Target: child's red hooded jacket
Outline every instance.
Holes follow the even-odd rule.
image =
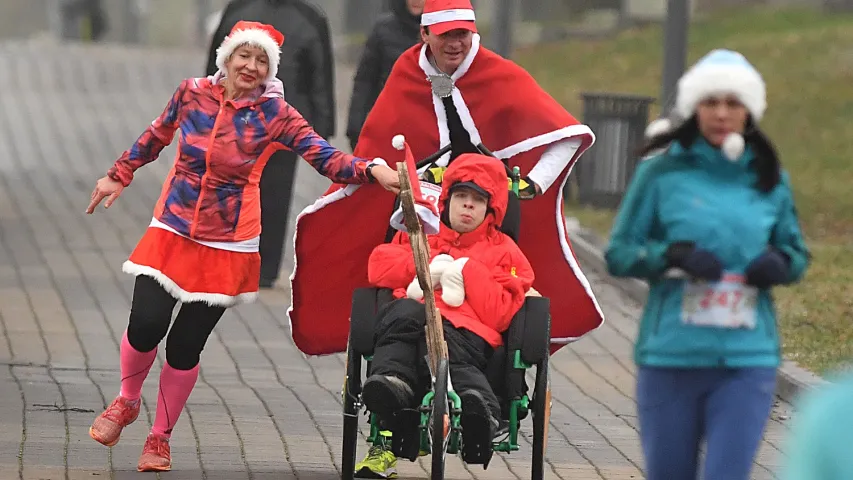
[[[465,301],[460,307],[453,307],[442,302],[440,286],[436,288],[436,303],[443,316],[455,326],[474,332],[494,347],[502,345],[501,333],[507,329],[512,318],[522,305],[525,297],[534,280],[534,273],[527,259],[511,238],[499,230],[507,209],[508,194],[506,170],[496,159],[476,154],[464,154],[454,160],[444,174],[443,188],[438,207],[445,219],[444,209],[449,208],[449,189],[457,182],[472,181],[489,193],[489,209],[483,222],[475,231],[463,234],[457,233],[445,223],[441,224],[439,233],[428,237],[431,259],[440,254],[448,254],[455,259],[468,258],[462,271],[465,287]],[[395,298],[406,298],[406,289],[416,275],[413,255],[407,234],[399,232],[390,243],[380,245],[373,250],[368,263],[368,279],[373,286],[393,289]]]

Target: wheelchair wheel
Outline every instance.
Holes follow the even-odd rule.
[[[358,433],[358,424],[360,408],[359,399],[361,391],[361,358],[359,354],[355,353],[351,345],[348,345],[347,351],[346,374],[343,387],[343,424],[342,459],[341,480],[353,480],[355,472],[354,470],[356,462]]]
[[[439,361],[435,380],[432,413],[432,420],[431,453],[432,457],[431,480],[444,480],[445,460],[449,430],[448,386],[448,364],[446,358]]]
[[[532,408],[533,418],[533,448],[531,474],[531,480],[544,480],[544,473],[545,452],[547,445],[550,417],[551,395],[549,376],[549,357],[545,356],[537,366]]]

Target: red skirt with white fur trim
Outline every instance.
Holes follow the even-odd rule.
[[[228,307],[242,303],[248,303],[257,299],[260,276],[260,256],[258,252],[239,252],[209,247],[158,227],[149,227],[127,261],[123,264],[123,272],[135,275],[145,275],[155,279],[174,297],[183,303],[202,302],[212,305]]]

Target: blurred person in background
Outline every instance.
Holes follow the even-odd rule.
[[[662,148],[663,152],[640,162],[619,208],[605,256],[610,274],[647,280],[650,288],[633,354],[638,367],[636,392],[641,441],[648,480],[698,479],[700,444],[706,445],[703,479],[748,480],[774,399],[777,370],[782,360],[772,287],[799,282],[811,261],[799,224],[788,174],[784,172],[773,144],[758,126],[767,106],[765,84],[760,74],[740,53],[716,49],[698,61],[679,79],[673,119],[659,119],[648,126],[649,141],[641,148],[640,157]]]
[[[853,479],[853,371],[837,374],[825,384],[805,393],[795,402],[796,406],[782,467],[779,478],[783,480],[830,480]]]
[[[424,5],[424,0],[389,0],[390,11],[382,16],[375,24],[368,38],[355,74],[346,133],[352,149],[355,149],[362,126],[380,93],[396,61],[403,52],[421,41],[420,34],[420,18]]]
[[[231,0],[222,13],[218,27],[212,37],[207,65],[207,76],[216,73],[216,50],[233,26],[240,20],[257,21],[269,24],[285,35],[285,41],[281,48],[280,68],[277,77],[284,83],[286,101],[299,111],[318,134],[325,138],[334,137],[336,129],[336,109],[334,91],[334,62],[329,23],[325,13],[311,3],[303,0]],[[296,171],[296,153],[292,151],[278,151],[264,169],[261,180],[261,219],[262,231],[260,239],[261,271],[260,288],[272,288],[279,277]]]
[[[63,24],[63,34],[65,38],[74,39],[81,39],[96,42],[101,40],[108,31],[108,21],[102,0],[71,0],[73,1],[61,3],[61,12]]]

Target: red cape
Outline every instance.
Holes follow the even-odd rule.
[[[507,158],[511,166],[519,166],[523,176],[530,172],[550,143],[569,138],[581,139],[581,146],[555,182],[542,196],[521,202],[522,226],[518,244],[533,266],[536,277],[533,287],[551,301],[552,352],[602,325],[603,315],[571,249],[562,210],[562,191],[568,174],[577,159],[595,140],[589,127],[581,124],[540,87],[528,73],[515,64],[480,46],[476,36],[471,52],[455,74],[454,103],[474,145],[481,142],[499,158]],[[367,286],[367,262],[372,249],[384,241],[395,201],[394,195],[375,184],[358,186],[332,185],[328,192],[298,215],[295,239],[295,268],[291,278],[292,304],[288,311],[294,343],[306,355],[321,355],[346,351],[353,289]],[[363,127],[355,154],[367,158],[382,157],[392,165],[404,160],[402,152],[393,149],[392,137],[403,133],[417,161],[427,157],[449,142],[443,103],[433,95],[426,73],[433,71],[425,56],[425,47],[418,45],[406,51],[397,61],[384,88]]]

